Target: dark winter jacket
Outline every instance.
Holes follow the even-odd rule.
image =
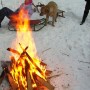
[[[84,0],[89,3],[90,3],[90,0]]]

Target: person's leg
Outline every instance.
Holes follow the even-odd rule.
[[[80,24],[81,25],[84,23],[87,17],[89,12],[89,7],[90,7],[87,3],[86,5],[83,16],[82,20]]]
[[[89,11],[88,9],[88,11],[84,11],[84,16],[83,14],[82,22],[79,24],[82,25],[84,23],[88,15]]]
[[[0,12],[0,25],[1,27],[1,23],[6,15],[7,18],[10,18],[10,14],[11,16],[14,12],[8,8],[6,7],[5,7],[1,9]]]

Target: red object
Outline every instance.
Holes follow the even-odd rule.
[[[33,2],[31,1],[33,0],[25,0],[25,4],[27,5]]]
[[[38,20],[30,20],[30,23],[31,25],[38,24],[42,21]]]

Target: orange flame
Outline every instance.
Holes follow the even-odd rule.
[[[27,10],[26,12],[23,8],[17,15],[13,15],[12,18],[14,22],[15,20],[16,24],[16,26],[15,24],[17,31],[17,37],[12,44],[13,47],[14,45],[14,49],[15,47],[18,52],[22,54],[24,50],[24,47],[25,49],[28,45],[27,53],[30,57],[33,60],[31,61],[28,59],[30,58],[25,55],[21,57],[18,55],[14,55],[12,54],[15,58],[14,62],[12,66],[11,72],[10,72],[14,80],[18,85],[19,90],[20,90],[19,82],[21,83],[25,90],[27,90],[27,86],[26,73],[25,69],[26,65],[25,66],[26,62],[29,64],[29,72],[31,76],[33,82],[32,86],[35,87],[37,86],[34,79],[33,75],[34,73],[39,76],[45,80],[46,80],[45,72],[46,72],[45,66],[40,65],[41,60],[39,58],[36,54],[37,54],[37,51],[35,46],[34,39],[32,37],[32,31],[30,27],[30,24],[28,16],[25,16],[24,18],[24,13],[28,14],[27,13]]]

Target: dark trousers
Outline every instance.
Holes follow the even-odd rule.
[[[88,15],[90,8],[90,2],[86,2],[86,4],[83,16],[82,21],[82,23],[84,23]]]
[[[15,13],[15,12],[10,9],[6,7],[5,7],[1,9],[0,12],[0,25],[3,20],[5,16],[10,19],[10,16]]]

